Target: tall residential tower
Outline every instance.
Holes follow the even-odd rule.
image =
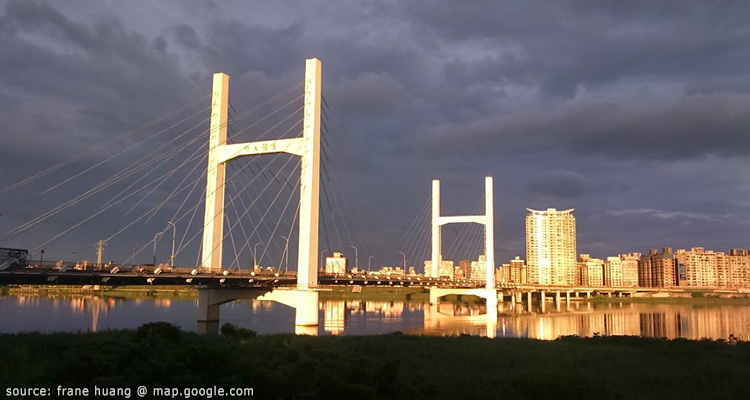
[[[558,211],[552,207],[544,211],[528,209],[529,213],[526,217],[526,238],[528,282],[533,283],[557,285],[575,285],[577,259],[575,218],[572,214],[573,209]]]

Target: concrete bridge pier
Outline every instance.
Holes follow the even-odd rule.
[[[540,303],[541,311],[542,313],[546,312],[546,295],[545,291],[540,291]]]
[[[532,310],[532,292],[528,291],[530,292],[527,292],[527,308],[530,313]]]
[[[478,297],[486,299],[486,305],[487,309],[494,308],[495,310],[495,315],[498,305],[498,297],[503,295],[498,293],[498,291],[494,289],[466,289],[444,288],[431,287],[429,290],[429,300],[430,304],[435,305],[439,304],[439,299],[442,297],[453,294],[460,295],[474,295]]]
[[[218,334],[220,314],[220,306],[226,303],[242,299],[256,299],[268,290],[266,289],[240,289],[218,288],[200,287],[198,299],[198,332],[206,334]]]
[[[555,294],[555,299],[554,297],[556,311],[560,312],[561,302],[561,295],[559,291],[556,291]]]
[[[276,289],[257,298],[260,300],[267,300],[274,301],[296,309],[295,320],[295,326],[306,327],[314,327],[318,326],[318,312],[319,296],[317,291],[308,289]]]
[[[486,317],[486,337],[493,339],[496,337],[497,329],[498,318],[497,307],[492,308],[488,307]]]
[[[261,288],[218,288],[200,287],[199,291],[198,306],[198,332],[206,334],[218,334],[220,315],[220,305],[237,300],[254,299],[275,301],[291,307],[295,308],[295,332],[298,334],[317,335],[318,317],[318,292],[313,290],[299,289],[285,289],[277,288],[272,290]]]
[[[520,292],[514,292],[514,299],[516,303],[523,303],[523,294]]]

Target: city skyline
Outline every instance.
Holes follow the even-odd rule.
[[[359,247],[361,261],[372,254],[377,265],[399,265],[403,243],[397,242],[429,196],[430,179],[442,179],[446,214],[468,214],[482,189],[479,177],[490,175],[496,179],[496,264],[525,253],[523,209],[576,208],[579,252],[599,257],[656,247],[732,249],[749,247],[750,178],[748,174],[750,75],[746,70],[750,38],[745,28],[748,4],[720,6],[710,18],[698,18],[702,8],[667,2],[668,13],[659,13],[650,4],[601,2],[585,10],[573,3],[475,4],[457,15],[432,3],[383,6],[376,3],[344,6],[328,2],[313,8],[300,2],[293,10],[274,4],[183,2],[164,7],[154,4],[59,3],[0,1],[0,18],[5,29],[0,34],[0,121],[4,127],[0,152],[0,188],[8,186],[99,143],[208,94],[212,72],[225,71],[233,77],[231,103],[242,110],[297,82],[305,57],[317,56],[325,63],[324,84],[337,157],[344,168],[341,177],[361,236],[339,246],[351,258],[350,244]],[[7,231],[53,206],[24,192],[20,209],[6,209],[19,198],[0,197],[0,229]],[[94,251],[91,244],[121,227],[110,218],[96,221],[59,246]],[[165,221],[152,221],[149,234],[130,237],[107,248],[112,259],[127,259],[135,246],[129,243],[163,230]],[[12,244],[29,248],[45,241],[45,232],[64,230],[78,215],[46,224],[43,230]],[[85,189],[85,185],[75,182],[57,192],[61,198]],[[447,228],[443,240],[448,244],[457,235]],[[193,263],[193,254],[177,259],[183,264]],[[163,260],[167,245],[158,248]]]

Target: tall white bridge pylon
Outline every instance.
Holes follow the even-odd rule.
[[[240,157],[277,153],[288,153],[301,157],[299,236],[299,244],[297,278],[297,287],[304,289],[316,287],[318,282],[317,269],[319,210],[320,157],[321,62],[317,58],[306,59],[303,129],[303,136],[298,138],[272,140],[233,144],[226,144],[228,107],[229,77],[226,73],[215,73],[213,77],[213,87],[205,210],[201,266],[209,270],[221,270],[222,266],[225,178],[226,163]]]

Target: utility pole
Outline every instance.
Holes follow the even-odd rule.
[[[100,239],[97,243],[97,265],[96,263],[97,268],[101,268],[102,266],[102,262],[103,250],[105,245],[105,241]]]

